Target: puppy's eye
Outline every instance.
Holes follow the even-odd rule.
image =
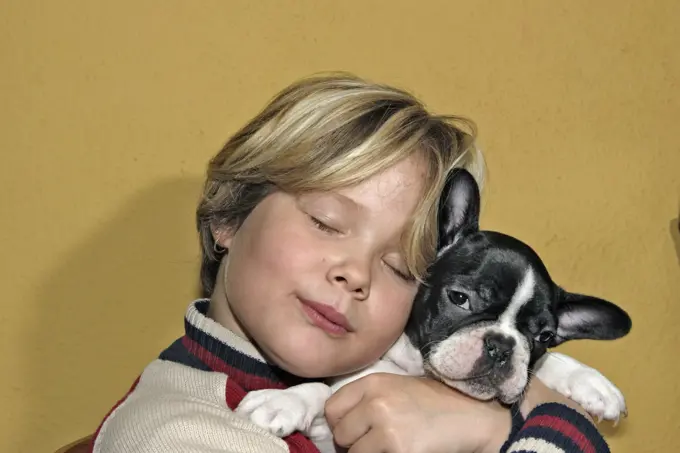
[[[554,339],[555,335],[553,332],[547,331],[543,331],[545,332],[541,332],[536,338],[536,342],[537,341],[541,343],[549,343]]]
[[[449,290],[447,293],[449,300],[454,304],[464,309],[469,310],[470,308],[469,297],[465,294],[459,291]]]

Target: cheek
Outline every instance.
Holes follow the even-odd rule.
[[[368,319],[364,319],[372,338],[368,341],[375,342],[375,349],[379,349],[381,353],[393,343],[403,331],[411,310],[414,296],[415,296],[415,290],[400,288],[393,289],[387,288],[380,291],[374,291],[379,294],[371,294],[376,297],[369,313]]]
[[[484,329],[477,329],[469,331],[457,333],[442,342],[435,348],[427,359],[428,365],[434,369],[437,373],[447,378],[455,380],[467,378],[472,373],[476,363],[483,354],[483,339]]]
[[[300,232],[293,231],[292,225],[277,230],[266,226],[264,222],[253,222],[245,228],[241,229],[232,242],[227,260],[225,280],[226,292],[231,307],[237,317],[245,324],[263,322],[261,315],[263,310],[278,310],[286,308],[282,303],[297,287],[296,283],[308,276],[308,270],[315,267],[309,262],[314,259],[313,252],[319,248],[310,247],[309,241],[305,240]],[[273,322],[277,317],[270,318],[265,321]],[[268,330],[272,326],[262,326]]]
[[[253,231],[243,242],[242,258],[248,261],[253,267],[252,271],[262,278],[277,280],[298,273],[304,269],[310,267],[318,255],[319,248],[297,225],[275,230],[265,227],[260,228],[259,231]]]

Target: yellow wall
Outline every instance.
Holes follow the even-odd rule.
[[[596,293],[619,303],[633,315],[634,329],[629,338],[613,343],[581,342],[562,349],[601,370],[624,390],[631,414],[618,430],[603,428],[615,452],[678,451],[680,441],[671,435],[680,420],[677,354],[680,311],[680,239],[672,240],[671,223],[677,218],[680,195],[680,52],[679,3],[674,0],[634,1],[396,1],[294,2],[129,0],[115,2],[0,0],[0,153],[2,311],[0,315],[0,452],[46,452],[90,432],[147,362],[182,332],[182,313],[196,290],[197,250],[192,214],[206,160],[238,126],[257,111],[274,92],[297,77],[323,70],[347,70],[412,89],[437,111],[468,115],[477,121],[492,173],[483,224],[525,238],[542,254],[556,279],[572,289]]]

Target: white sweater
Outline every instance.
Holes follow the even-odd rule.
[[[285,439],[280,439],[233,412],[247,391],[263,388],[286,388],[284,382],[297,383],[302,382],[281,370],[267,364],[253,345],[247,342],[205,316],[208,306],[208,300],[198,300],[189,306],[185,317],[186,335],[177,341],[146,367],[127,394],[104,419],[94,438],[93,453],[262,453],[317,452],[316,447],[300,434],[294,434]]]

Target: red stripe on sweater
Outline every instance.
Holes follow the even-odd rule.
[[[90,444],[88,448],[88,453],[93,453],[94,447],[95,442],[104,424],[110,416],[129,396],[134,390],[138,384],[141,376],[138,376],[135,380],[132,385],[128,391],[109,411],[106,415],[103,420],[100,424],[91,440]]]
[[[285,384],[273,381],[269,379],[253,375],[233,367],[229,365],[195,341],[185,335],[182,339],[184,346],[193,354],[214,371],[218,371],[226,374],[240,383],[248,382],[248,387],[255,389],[281,389],[286,388]]]
[[[228,376],[226,386],[225,393],[225,397],[227,405],[233,412],[238,406],[247,393],[241,386]]]
[[[558,432],[569,438],[585,453],[596,453],[595,448],[585,435],[571,423],[561,418],[547,415],[537,415],[539,416],[532,417],[524,424],[524,428],[536,426],[537,427],[546,427]]]
[[[320,453],[316,445],[302,434],[298,432],[295,432],[283,439],[287,444],[289,448],[290,453]]]

